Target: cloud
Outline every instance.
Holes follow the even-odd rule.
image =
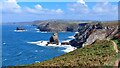
[[[84,0],[78,0],[77,3],[80,3],[87,7],[87,6]]]
[[[117,5],[113,5],[108,2],[99,2],[101,3],[97,3],[92,9],[91,12],[96,14],[99,15],[117,15],[118,11],[118,6]]]
[[[85,14],[89,12],[89,9],[87,5],[84,0],[77,0],[77,3],[76,3],[69,5],[69,10],[75,13],[77,13],[80,14],[78,13]]]
[[[27,6],[28,7],[24,6],[26,7],[20,7],[22,6],[18,5],[16,0],[6,0],[8,1],[4,1],[2,5],[1,9],[3,13],[10,13],[8,14],[15,13],[26,13],[39,14],[62,14],[63,12],[63,10],[59,8],[57,9],[50,9],[44,8],[39,4],[34,5],[34,8],[31,8]]]
[[[2,4],[2,8],[1,6],[3,12],[7,13],[7,12],[11,13],[9,12],[16,13],[22,12],[21,11],[21,7],[18,5],[16,0],[6,0],[8,1],[4,1]]]
[[[98,2],[100,3],[95,3],[97,4],[93,6],[88,15],[89,15],[89,17],[93,18],[94,20],[94,18],[98,20],[118,20],[118,6],[110,3],[108,2]]]
[[[88,13],[89,12],[89,8],[88,7],[87,8],[85,4],[81,3],[73,3],[75,4],[70,4],[69,6],[69,10],[73,12],[73,13],[84,14]]]
[[[25,7],[24,11],[34,14],[62,14],[63,12],[63,10],[59,8],[60,9],[50,9],[44,8],[40,5],[38,4],[34,6],[34,8]]]
[[[35,4],[35,9],[40,10],[42,10],[42,6],[38,4],[36,6]]]
[[[90,14],[103,15],[108,15],[117,14],[118,12],[118,6],[117,5],[113,5],[107,1],[103,2],[97,2],[96,5],[94,5],[90,10],[90,7],[86,4],[84,0],[78,0],[77,3],[75,3],[71,5],[70,4],[69,10],[75,13],[82,14],[87,14],[85,13]],[[112,10],[111,11],[111,9],[112,9]]]
[[[77,15],[85,17],[91,17],[100,19],[101,18],[102,20],[103,17],[106,18],[104,17],[109,18],[111,17],[111,19],[115,18],[114,19],[116,18],[117,20],[118,14],[118,5],[111,4],[110,2],[99,2],[94,5],[91,7],[87,6],[89,7],[84,6],[86,5],[84,1],[83,0],[79,0],[79,4],[78,2],[73,4],[71,4],[69,5],[69,9],[72,13],[70,14],[74,13],[74,16],[76,14]]]

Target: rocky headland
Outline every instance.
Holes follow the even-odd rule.
[[[63,43],[63,44],[67,44],[66,43],[71,45],[72,46],[79,48],[86,46],[84,45],[89,45],[93,43],[97,40],[100,39],[98,40],[111,39],[116,35],[119,35],[120,29],[119,22],[117,21],[106,22],[94,21],[86,21],[88,22],[84,21],[86,22],[74,21],[65,21],[57,20],[54,20],[50,21],[43,21],[35,22],[37,23],[33,25],[38,27],[36,28],[40,30],[39,31],[55,32],[78,32],[74,37],[76,38],[68,42]]]

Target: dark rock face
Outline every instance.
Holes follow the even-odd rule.
[[[24,30],[26,29],[22,28],[17,27],[16,30]]]
[[[82,22],[82,25],[79,25],[80,27],[78,31],[80,32],[78,33],[74,36],[76,38],[72,40],[71,39],[70,44],[72,46],[77,47],[79,47],[77,48],[82,47],[83,43],[87,41],[86,40],[89,36],[90,35],[92,30],[93,30],[89,24],[83,24]]]
[[[50,38],[49,43],[52,44],[57,44],[58,45],[59,44],[58,37],[57,33],[53,33],[53,34]]]
[[[81,23],[83,24],[79,24],[79,29],[78,30],[79,34],[78,32],[74,37],[76,38],[74,39],[69,42],[70,44],[71,45],[75,47],[79,47],[78,48],[85,46],[83,45],[89,45],[93,43],[98,39],[100,40],[107,39],[108,37],[108,39],[113,37],[117,32],[118,35],[118,32],[119,28],[114,26],[111,27],[107,26],[109,28],[105,29],[100,23],[95,24],[91,24]]]
[[[73,32],[73,28],[69,27],[68,26],[66,31]]]
[[[37,29],[39,29],[41,31],[45,31],[49,32],[50,30],[50,28],[46,28],[49,26],[49,23],[44,23],[46,24],[42,24],[37,27]]]

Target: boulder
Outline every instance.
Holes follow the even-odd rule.
[[[50,38],[49,42],[52,44],[57,44],[58,46],[59,43],[58,38],[58,34],[56,32],[54,33],[53,34]]]

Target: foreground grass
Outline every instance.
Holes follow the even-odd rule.
[[[114,64],[114,60],[118,57],[118,53],[117,55],[114,49],[113,44],[111,41],[103,40],[99,41],[101,40],[97,40],[96,42],[91,45],[85,46],[84,48],[80,48],[72,52],[62,55],[58,57],[54,58],[53,59],[42,62],[37,63],[29,65],[27,66],[113,66]]]

